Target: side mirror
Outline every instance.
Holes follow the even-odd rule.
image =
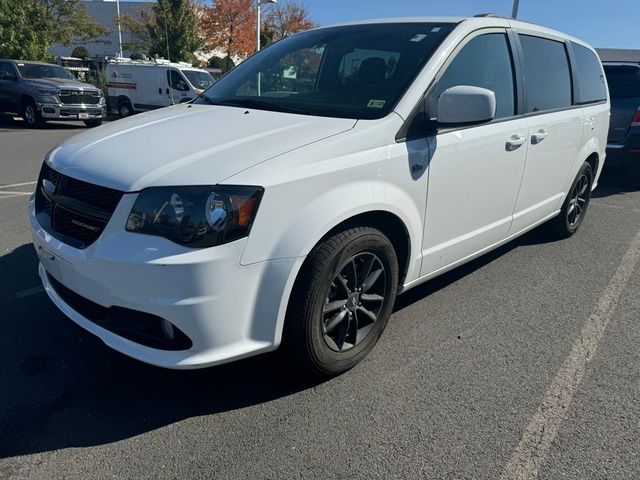
[[[473,86],[456,86],[448,89],[442,93],[438,100],[437,119],[438,124],[453,126],[471,125],[489,122],[495,118],[496,110],[496,102],[495,93],[490,90]]]

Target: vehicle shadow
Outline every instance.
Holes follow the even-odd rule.
[[[4,115],[0,115],[0,129],[5,130],[29,130],[26,124],[21,118]],[[42,129],[47,130],[67,130],[86,129],[87,127],[81,122],[57,122],[46,122]]]
[[[640,166],[636,168],[637,172],[630,172],[630,169],[622,167],[605,165],[599,181],[598,186],[591,196],[594,198],[601,198],[610,196],[623,194],[629,192],[635,192],[640,190]]]
[[[275,400],[319,385],[323,380],[298,373],[278,352],[213,368],[193,371],[171,371],[145,365],[115,352],[60,313],[38,286],[36,255],[31,244],[26,244],[0,257],[0,282],[8,287],[0,290],[0,301],[3,306],[0,341],[0,386],[0,458],[68,448],[102,445],[145,433],[188,418],[239,409]],[[477,259],[421,285],[398,297],[394,311],[398,312],[478,270],[518,247],[553,242],[542,226]],[[602,191],[621,192],[616,179],[603,177]]]
[[[298,373],[277,352],[219,367],[193,371],[171,371],[145,365],[115,352],[61,314],[38,287],[37,258],[31,244],[25,244],[0,258],[0,281],[7,287],[1,291],[3,333],[0,337],[0,386],[0,458],[4,458],[72,447],[85,447],[109,443],[141,434],[187,418],[238,409],[271,401],[319,385],[323,380]]]

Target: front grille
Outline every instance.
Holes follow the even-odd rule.
[[[73,90],[61,90],[58,94],[59,99],[62,104],[88,104],[95,105],[100,102],[100,92],[95,90],[91,91]]]
[[[173,324],[174,336],[170,339],[165,337],[161,326],[162,318],[148,313],[116,306],[104,307],[76,293],[58,281],[54,277],[47,273],[47,277],[51,286],[62,300],[75,311],[87,319],[107,330],[132,341],[151,348],[172,351],[186,350],[192,347],[192,342],[187,335]]]
[[[122,196],[123,192],[78,180],[61,174],[43,163],[36,190],[36,200],[35,205],[37,218],[42,227],[54,237],[77,248],[85,248],[93,243],[101,234],[110,219]]]

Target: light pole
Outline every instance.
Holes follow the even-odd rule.
[[[517,18],[520,0],[514,0],[513,8],[512,13],[512,18],[516,19]]]
[[[119,0],[116,0],[117,21],[118,33],[119,56],[119,58],[123,58],[122,41],[121,27],[120,18],[120,5]]]
[[[264,4],[273,4],[277,3],[277,0],[256,0],[256,9],[257,13],[256,18],[256,36],[257,44],[256,51],[259,51],[261,47],[261,41],[260,37],[261,27],[260,29],[261,21],[261,6]]]

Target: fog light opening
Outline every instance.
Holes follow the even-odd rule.
[[[167,340],[172,341],[175,339],[175,330],[173,326],[170,322],[165,319],[161,319],[161,328],[163,335]]]

